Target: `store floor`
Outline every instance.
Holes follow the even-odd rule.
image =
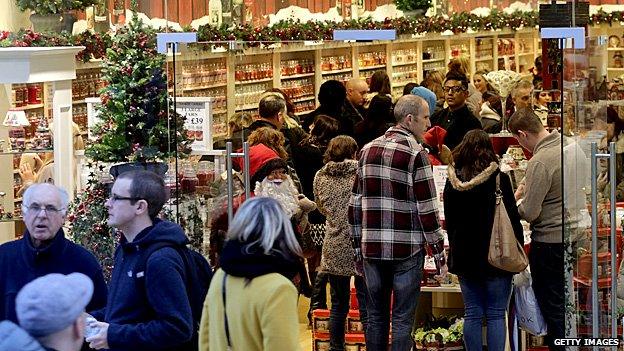
[[[299,329],[299,336],[301,348],[304,351],[312,351],[312,333],[308,326],[307,314],[309,306],[310,300],[302,295],[301,295],[298,302]]]

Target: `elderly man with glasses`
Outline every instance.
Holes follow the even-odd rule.
[[[15,304],[16,295],[24,285],[40,277],[52,273],[68,274],[76,272],[85,274],[94,282],[94,291],[91,299],[85,310],[90,311],[106,306],[107,290],[101,267],[92,253],[67,239],[62,226],[65,221],[69,197],[65,190],[49,183],[39,183],[30,186],[24,193],[22,205],[23,219],[27,229],[22,238],[0,245],[0,303],[0,320],[7,319],[17,323]]]
[[[463,74],[456,71],[449,71],[446,76],[443,88],[447,107],[434,113],[431,117],[431,122],[432,126],[439,126],[443,128],[448,132],[443,143],[452,150],[460,143],[467,132],[473,129],[482,129],[481,123],[467,107],[466,102],[469,95],[468,90],[468,78]]]

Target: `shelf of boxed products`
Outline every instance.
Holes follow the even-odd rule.
[[[417,53],[416,49],[400,49],[392,51],[392,57],[391,61],[393,67],[408,65],[413,65],[418,64],[418,60]]]
[[[100,69],[90,69],[78,72],[77,71],[76,78],[72,82],[72,96],[73,104],[80,104],[85,103],[85,98],[99,96],[99,91],[106,86],[106,82],[102,80]]]
[[[339,74],[335,74],[324,76],[322,80],[324,82],[330,80],[336,80],[345,83],[352,78],[353,78],[353,73],[351,69],[344,71],[346,73]]]
[[[321,58],[321,67],[320,67],[322,75],[328,75],[352,72],[353,70],[352,68],[351,57],[346,55],[341,55],[337,56],[326,56]]]
[[[11,94],[12,108],[19,110],[26,110],[39,109],[44,107],[43,100],[43,83],[36,83],[34,84],[13,84]]]

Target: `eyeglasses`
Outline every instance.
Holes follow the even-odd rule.
[[[454,94],[467,90],[462,86],[456,86],[448,87],[444,86],[443,88],[443,92],[446,93],[452,92]]]
[[[109,199],[113,202],[119,201],[123,200],[134,201],[142,200],[142,198],[134,197],[127,197],[119,196],[115,194],[114,194],[109,197]]]
[[[54,206],[52,205],[48,205],[42,206],[38,204],[33,204],[29,206],[25,206],[26,212],[31,212],[36,214],[40,213],[41,210],[45,210],[46,214],[57,213],[63,212],[65,210],[64,208],[58,209]]]

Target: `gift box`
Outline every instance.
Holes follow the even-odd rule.
[[[329,321],[330,311],[326,309],[317,309],[312,312],[312,329],[313,333],[329,333]]]

